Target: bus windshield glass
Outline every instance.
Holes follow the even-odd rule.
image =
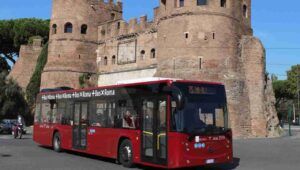
[[[172,127],[173,131],[182,132],[190,134],[205,135],[214,135],[221,134],[227,131],[228,125],[228,115],[227,113],[225,89],[223,85],[205,84],[200,84],[174,83],[173,85],[180,89],[184,99],[183,101],[184,103],[182,109],[177,109],[174,102],[172,102]]]

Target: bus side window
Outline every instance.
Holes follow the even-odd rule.
[[[61,123],[64,125],[70,125],[70,121],[71,119],[70,114],[72,111],[72,109],[70,109],[74,106],[70,104],[71,105],[67,105],[67,103],[65,102],[61,102],[58,104],[59,110],[60,113],[61,111]]]
[[[108,115],[107,113],[108,103],[107,103],[104,101],[96,101],[94,107],[95,105],[95,112],[92,112],[90,116],[91,118],[90,117],[90,122],[91,126],[106,127],[107,127],[107,120]]]
[[[52,113],[50,118],[50,122],[53,123],[58,123],[56,119],[57,119],[57,105],[56,101],[52,102],[51,103],[51,113]]]
[[[114,119],[116,112],[116,104],[113,102],[109,103],[108,102],[107,114],[108,112],[107,123],[107,127],[114,127],[115,121],[114,123]]]
[[[58,102],[57,105],[58,105],[57,108],[56,123],[67,124],[68,121],[65,121],[66,109],[66,103],[64,102]]]
[[[122,114],[124,110],[124,108],[126,105],[126,100],[118,100],[117,105],[116,114],[115,112],[114,121],[114,127],[117,128],[122,128],[123,124],[122,126],[123,117]]]
[[[48,101],[42,104],[42,123],[49,123],[49,121],[51,117],[51,109],[50,102]]]
[[[123,101],[119,101],[120,105],[119,104],[120,108],[118,112],[119,116],[121,115],[121,118],[122,128],[125,128],[136,129],[138,125],[137,112],[135,108],[133,102],[135,101],[129,100],[125,100]],[[120,122],[120,119],[119,120]]]
[[[42,104],[38,103],[36,105],[35,111],[35,115],[34,122],[37,123],[41,123],[41,105]]]

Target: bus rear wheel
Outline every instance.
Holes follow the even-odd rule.
[[[61,152],[62,151],[61,146],[61,141],[60,134],[57,132],[56,132],[53,137],[53,150],[57,152]]]
[[[125,167],[130,168],[134,166],[133,161],[133,153],[131,141],[127,139],[126,139],[122,141],[119,147],[119,151],[118,158],[119,162]]]

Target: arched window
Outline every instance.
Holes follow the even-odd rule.
[[[144,59],[145,55],[145,51],[143,49],[140,53],[140,56],[142,60]]]
[[[121,25],[119,21],[117,24],[117,29],[120,29]]]
[[[246,18],[248,18],[248,12],[247,5],[244,4],[243,7],[243,16]]]
[[[81,27],[81,34],[87,34],[87,32],[88,26],[85,24],[84,23]]]
[[[105,57],[104,56],[103,65],[108,65],[108,59],[109,58]]]
[[[156,50],[155,49],[151,49],[151,58],[155,58],[156,56]]]
[[[64,31],[66,33],[72,33],[73,29],[73,25],[69,22],[65,24]]]
[[[112,65],[115,65],[116,63],[116,56],[114,56],[116,55],[112,56]]]
[[[115,13],[111,13],[111,20],[115,20]]]
[[[161,4],[162,4],[165,9],[166,7],[166,0],[161,0]]]
[[[58,25],[54,24],[52,26],[52,34],[56,34],[57,32],[57,26]]]
[[[221,5],[220,3],[221,7],[224,7],[225,9],[226,5],[226,0],[222,0],[220,1]]]

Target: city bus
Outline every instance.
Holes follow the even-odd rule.
[[[52,147],[56,151],[68,150],[115,159],[119,163],[126,167],[131,167],[136,164],[160,168],[176,168],[202,166],[229,163],[233,161],[232,138],[232,132],[229,127],[226,97],[224,85],[220,83],[204,82],[181,80],[166,79],[141,82],[122,83],[110,86],[76,90],[64,90],[60,88],[42,91],[37,97],[33,139],[37,144],[48,147]]]

